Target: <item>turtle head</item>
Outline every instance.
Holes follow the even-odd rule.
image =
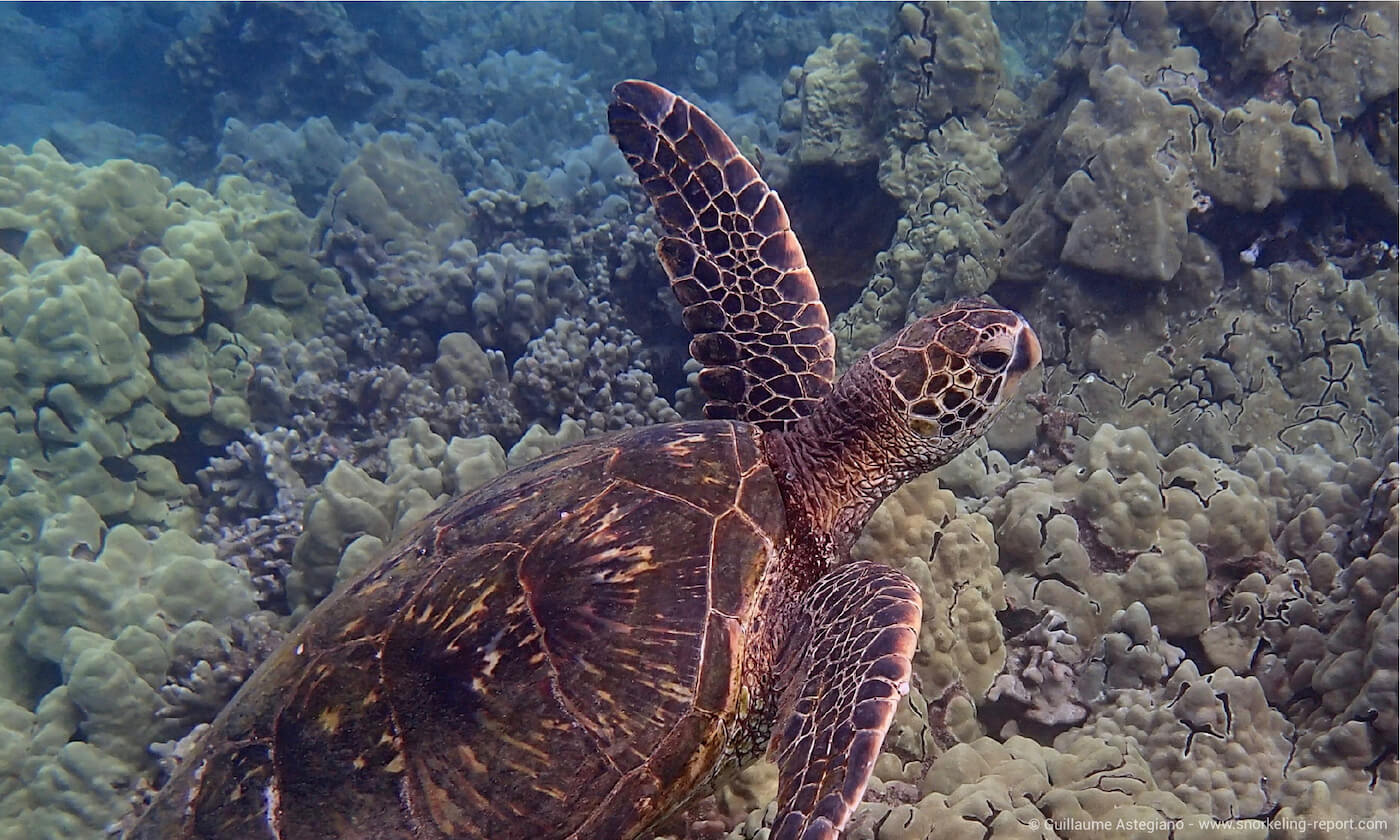
[[[986,431],[993,419],[1010,401],[1024,377],[1041,361],[1039,341],[1025,319],[1015,312],[980,300],[960,300],[945,306],[911,324],[869,353],[869,364],[888,400],[879,399],[894,411],[897,430],[895,447],[899,473],[916,474],[935,468],[955,456]]]
[[[829,534],[835,542],[831,557],[846,553],[878,504],[900,485],[951,460],[983,434],[1041,358],[1040,344],[1029,324],[1018,313],[981,300],[959,300],[922,317],[864,355],[836,382],[832,392],[790,430],[766,435],[771,461],[784,481],[787,500],[807,515],[815,532]]]

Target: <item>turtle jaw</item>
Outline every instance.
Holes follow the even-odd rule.
[[[1020,378],[1031,371],[1040,364],[1042,357],[1041,347],[1038,338],[1029,324],[1023,317],[1018,314],[1019,324],[1014,352],[1008,370],[1008,376],[1016,378],[1010,384],[1013,390],[1019,386]]]
[[[1014,313],[1018,323],[1010,332],[1012,348],[1009,361],[1001,374],[1002,380],[998,390],[999,398],[988,409],[987,416],[976,431],[974,437],[981,436],[1005,407],[1010,404],[1025,378],[1042,362],[1042,351],[1038,338],[1028,322],[1018,313]]]

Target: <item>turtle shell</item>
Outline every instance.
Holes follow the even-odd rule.
[[[784,537],[784,505],[774,476],[759,452],[757,427],[724,421],[702,421],[636,429],[575,445],[512,471],[437,510],[379,563],[328,597],[248,681],[130,836],[134,838],[495,838],[632,837],[684,801],[723,759],[727,727],[738,714],[744,632],[755,610],[755,588]]]

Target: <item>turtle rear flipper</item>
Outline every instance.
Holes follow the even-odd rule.
[[[633,80],[617,84],[609,111],[610,130],[649,197],[667,234],[657,249],[683,311],[684,322],[694,336],[690,354],[704,366],[699,378],[707,418],[747,420],[767,430],[780,430],[804,415],[831,390],[835,374],[835,341],[813,277],[781,201],[723,131],[697,107],[654,84]]]
[[[802,615],[785,649],[779,672],[789,680],[782,694],[770,750],[779,767],[778,813],[770,840],[834,840],[861,800],[899,700],[907,692],[921,615],[921,601],[917,587],[902,573],[874,563],[859,561],[837,568],[818,581],[804,596]]]

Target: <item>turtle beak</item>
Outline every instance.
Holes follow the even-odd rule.
[[[1037,366],[1041,361],[1042,356],[1040,344],[1033,330],[1023,317],[1017,316],[1020,322],[1011,362],[1008,368],[1008,374],[1012,376],[1020,376]]]

